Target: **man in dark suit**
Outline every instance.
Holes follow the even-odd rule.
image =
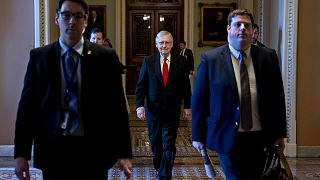
[[[252,44],[257,45],[262,47],[266,47],[264,44],[259,41],[258,42],[259,32],[259,26],[257,24],[253,24],[253,29],[252,40]]]
[[[193,146],[199,151],[204,148],[208,148],[217,152],[222,167],[227,179],[238,179],[253,180],[260,179],[263,170],[266,157],[265,147],[271,148],[275,145],[279,145],[284,148],[284,139],[286,136],[286,120],[285,99],[282,78],[276,52],[272,49],[251,45],[252,30],[253,18],[251,13],[247,10],[238,9],[230,13],[228,19],[228,44],[222,46],[206,52],[201,55],[201,62],[198,69],[194,87],[191,106],[192,112],[192,134]]]
[[[97,11],[93,9],[90,14],[88,20],[88,24],[86,28],[84,33],[84,37],[90,39],[90,36],[91,32],[94,28],[98,28],[102,30],[103,33],[105,29],[104,26],[103,18],[97,13]]]
[[[102,29],[98,28],[94,28],[90,33],[90,42],[95,43],[102,45],[104,44],[104,37]]]
[[[177,136],[177,132],[179,125],[182,101],[184,102],[183,119],[190,115],[190,107],[191,89],[188,75],[189,73],[184,58],[177,54],[171,54],[170,51],[173,45],[173,38],[170,32],[166,31],[160,31],[157,35],[155,40],[157,48],[159,52],[150,56],[145,58],[142,65],[136,87],[136,109],[138,118],[142,120],[147,120],[148,132],[149,137],[153,154],[153,160],[154,168],[156,169],[157,179],[166,180],[171,179],[172,175],[172,170],[176,153],[176,148],[175,143]]]
[[[29,161],[31,157],[33,144],[33,153],[34,167],[41,169],[43,173],[43,180],[49,180],[89,179],[100,180],[106,179],[108,169],[112,167],[116,162],[129,178],[131,171],[131,164],[130,160],[132,156],[128,118],[122,85],[121,74],[115,51],[90,43],[87,39],[83,38],[82,33],[87,23],[88,6],[83,0],[60,0],[57,10],[55,20],[60,30],[60,37],[58,41],[43,47],[30,50],[30,58],[24,82],[24,86],[19,104],[16,121],[14,154],[16,162],[16,174],[20,180],[29,178]],[[106,88],[103,84],[112,84],[112,88]],[[73,65],[73,70],[68,67]],[[72,71],[69,75],[68,70]]]
[[[188,68],[189,74],[190,75],[192,76],[194,73],[194,58],[193,53],[191,49],[186,48],[186,41],[181,41],[179,44],[181,51],[180,50],[180,55],[185,57],[186,59],[187,64]]]

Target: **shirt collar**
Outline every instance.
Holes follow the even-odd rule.
[[[171,54],[170,54],[166,57],[167,61],[169,61],[170,63],[171,58]],[[160,61],[163,62],[164,58],[165,57],[160,54]]]
[[[77,53],[81,55],[83,54],[84,38],[82,37],[78,43],[74,46],[72,47]],[[61,55],[65,54],[65,52],[70,48],[62,42],[61,37],[59,38],[59,42],[61,49]]]
[[[233,48],[229,43],[229,48],[232,55],[238,59],[239,55],[240,55],[240,51],[235,49],[236,48]],[[246,55],[246,57],[250,57],[248,56],[250,53],[251,46],[249,46],[249,48],[245,50],[244,51]]]

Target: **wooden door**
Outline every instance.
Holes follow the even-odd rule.
[[[126,89],[128,95],[135,95],[135,88],[138,78],[142,62],[145,56],[148,56],[157,52],[155,45],[155,37],[158,32],[162,30],[166,30],[173,34],[174,42],[173,52],[178,52],[178,43],[183,37],[181,14],[181,10],[171,9],[133,9],[129,11],[128,15],[127,54],[127,58],[126,65],[134,65],[137,67],[135,69],[127,72],[126,79]]]

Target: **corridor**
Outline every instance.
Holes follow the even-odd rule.
[[[131,138],[133,154],[133,175],[131,179],[136,180],[140,180],[144,179],[149,180],[155,180],[155,171],[152,164],[152,155],[149,143],[147,131],[146,122],[140,120],[136,117],[135,110],[135,96],[128,96],[128,100],[131,112],[129,117],[130,121]],[[200,155],[193,147],[191,141],[191,123],[190,119],[188,120],[181,120],[176,144],[177,150],[177,156],[175,160],[175,164],[173,170],[173,179],[179,180],[186,179],[190,180],[195,179],[208,179],[205,172],[203,163],[202,159]],[[215,154],[211,152],[210,155],[212,158],[216,172],[217,178],[215,179],[224,179],[222,171],[218,165],[219,163]],[[123,173],[116,169],[111,169],[109,172],[109,179],[125,179]]]
[[[133,151],[133,157],[132,161],[133,165],[131,180],[155,180],[155,171],[152,164],[152,154],[149,146],[149,142],[147,132],[146,122],[138,119],[135,114],[135,96],[128,96],[128,99],[131,111],[130,118],[131,139]],[[173,180],[196,180],[194,179],[204,180],[209,179],[206,175],[202,159],[199,153],[192,147],[191,140],[191,120],[181,120],[176,144],[177,148],[177,155],[173,171]],[[297,176],[299,180],[320,180],[320,158],[287,158],[293,174]],[[13,157],[0,157],[0,180],[18,180],[14,174],[14,162]],[[223,173],[219,165],[219,162],[214,152],[209,153],[213,162],[216,173],[216,179],[224,179]],[[109,169],[109,180],[124,180],[125,178],[124,173],[117,168]],[[42,180],[41,173],[38,169],[31,168],[31,180]]]

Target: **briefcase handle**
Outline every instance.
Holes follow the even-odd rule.
[[[282,148],[281,148],[277,146],[275,148],[276,152],[278,155],[281,161],[281,163],[285,169],[286,172],[288,176],[289,180],[294,180],[292,172],[285,156],[283,152]]]

